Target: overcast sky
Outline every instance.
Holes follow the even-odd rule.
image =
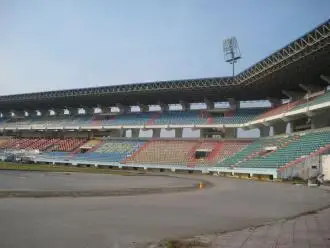
[[[100,0],[90,1],[80,0],[0,0],[0,75],[1,95],[47,90],[130,83],[150,81],[219,76],[229,75],[232,69],[223,62],[222,40],[233,35],[237,37],[244,58],[237,67],[242,70],[270,54],[324,21],[330,17],[330,0],[231,0]]]

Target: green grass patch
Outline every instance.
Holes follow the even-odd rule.
[[[33,171],[54,172],[81,172],[86,173],[107,174],[121,175],[125,176],[132,175],[134,174],[128,171],[115,170],[107,168],[84,167],[69,166],[61,165],[37,164],[26,164],[12,163],[0,162],[0,170],[4,170]]]

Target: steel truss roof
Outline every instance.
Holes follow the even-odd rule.
[[[235,98],[239,100],[253,100],[264,99],[268,97],[273,97],[278,98],[283,97],[282,92],[283,89],[292,90],[300,90],[298,85],[302,83],[315,84],[324,86],[327,84],[319,79],[320,74],[330,75],[330,19],[308,33],[249,68],[234,77],[223,77],[167,81],[100,87],[53,91],[23,94],[0,96],[0,109],[4,110],[21,109],[24,102],[24,109],[52,108],[77,107],[90,107],[99,105],[112,106],[118,103],[126,105],[146,104],[171,103],[177,103],[181,101],[194,102],[201,102],[207,99],[214,101],[218,101],[225,100],[229,98]]]

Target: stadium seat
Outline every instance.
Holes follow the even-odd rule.
[[[127,160],[128,163],[149,164],[156,164],[179,165],[186,166],[192,158],[193,154],[191,153],[194,148],[199,142],[193,141],[183,141],[177,140],[179,141],[163,140],[155,140],[148,143],[138,152]]]
[[[91,152],[82,153],[76,154],[71,158],[74,159],[90,161],[113,162],[122,162],[124,161],[142,146],[143,146],[144,142],[140,141],[125,141],[109,140],[107,141],[106,141],[99,147],[95,150]]]

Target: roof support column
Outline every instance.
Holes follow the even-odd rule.
[[[95,111],[96,110],[92,107],[93,108],[84,108],[85,114],[86,115],[94,115]]]
[[[44,116],[49,116],[50,114],[50,110],[41,109],[40,111],[39,109],[40,115],[46,117]]]
[[[107,113],[111,112],[111,108],[109,107],[101,106],[97,107],[101,110],[101,113]]]
[[[240,108],[240,102],[233,98],[229,98],[228,101],[230,108],[231,109],[235,110]]]
[[[295,126],[295,122],[294,121],[290,121],[288,124],[288,134],[290,134],[294,133],[296,129]]]
[[[67,108],[68,112],[69,110],[69,115],[74,116],[74,115],[78,115],[79,113],[79,109],[77,108]]]
[[[55,115],[59,116],[63,116],[64,114],[64,109],[51,109],[53,110]]]
[[[116,107],[120,110],[118,111],[122,114],[125,113],[129,113],[131,109],[129,108],[131,107],[120,104],[116,104]]]
[[[2,111],[2,118],[7,118],[11,117],[11,112],[9,111]]]
[[[38,111],[36,110],[31,110],[33,111],[28,111],[28,116],[31,117],[36,117],[38,113]]]
[[[139,137],[140,129],[131,129],[132,137],[133,138],[138,138]]]
[[[237,138],[237,128],[225,128],[224,133],[224,138],[230,139],[234,139]]]
[[[182,106],[182,110],[185,111],[189,111],[190,109],[190,104],[186,102],[182,101],[180,101],[180,105]]]
[[[138,104],[139,108],[140,108],[140,112],[148,112],[149,110],[149,106],[147,105],[142,104]]]
[[[25,117],[25,111],[19,110],[13,110],[10,112],[14,115],[12,116],[19,117]]]
[[[110,137],[117,137],[115,138],[120,137],[126,137],[126,131],[128,130],[124,129],[113,129],[115,130],[111,130],[110,135]]]
[[[214,109],[214,102],[211,101],[207,99],[204,99],[204,101],[206,105],[207,110],[211,110]]]
[[[163,112],[169,111],[169,105],[164,103],[159,103],[159,105],[161,109],[162,113]]]

